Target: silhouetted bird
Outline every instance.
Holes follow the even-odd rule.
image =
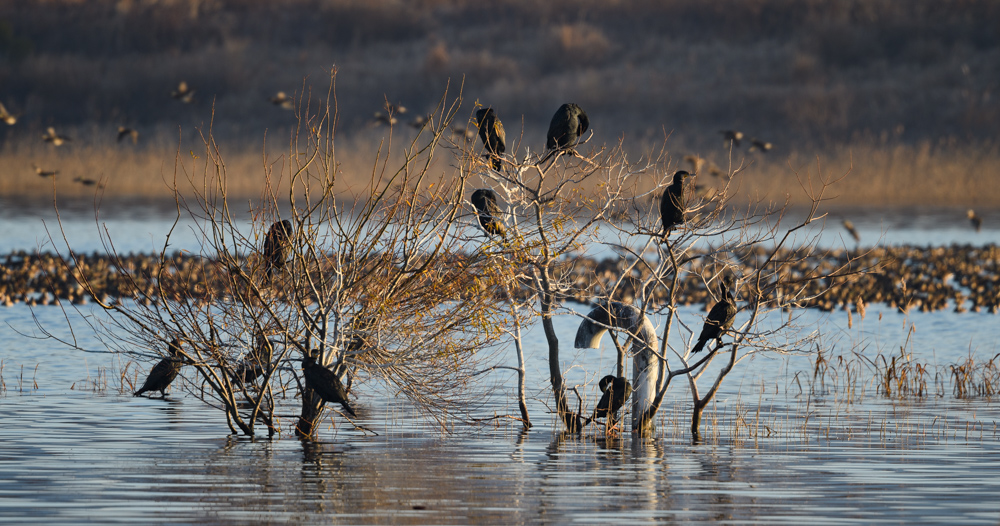
[[[856,242],[860,243],[860,236],[852,222],[850,220],[844,219],[842,222],[842,224],[849,234],[853,237]]]
[[[551,150],[566,149],[570,149],[578,144],[589,127],[589,120],[584,110],[575,103],[568,103],[562,105],[553,116],[547,134],[546,148]]]
[[[37,175],[41,177],[52,177],[60,172],[57,170],[44,170],[33,163],[32,165]]]
[[[243,384],[247,384],[252,382],[267,372],[266,366],[270,365],[271,359],[273,354],[271,345],[262,332],[258,332],[255,338],[255,346],[237,366],[233,371],[233,379],[236,383]]]
[[[742,132],[734,130],[721,130],[719,133],[723,134],[726,145],[728,148],[730,141],[734,146],[739,147],[740,145],[740,141],[743,139],[744,135]]]
[[[65,143],[72,140],[67,136],[57,134],[53,127],[48,127],[45,134],[43,134],[42,138],[45,142],[49,142],[56,146],[60,146]]]
[[[159,362],[152,368],[142,387],[132,395],[139,396],[148,391],[160,391],[161,397],[165,397],[165,390],[174,380],[178,375],[184,363],[181,353],[179,339],[175,338],[168,345],[170,355]]]
[[[14,125],[17,121],[17,116],[10,113],[2,103],[0,103],[0,121],[2,121],[9,125]]]
[[[356,416],[348,401],[348,396],[346,391],[335,373],[323,366],[317,363],[313,357],[309,356],[305,356],[302,361],[303,367],[303,371],[306,381],[307,388],[311,388],[325,401],[329,403],[339,403],[347,413],[354,417]]]
[[[193,103],[193,97],[195,90],[191,89],[185,81],[180,81],[176,89],[171,92],[171,97],[187,104]]]
[[[130,138],[134,145],[138,142],[139,132],[133,129],[123,126],[119,126],[117,134],[117,142],[121,142],[126,137]]]
[[[416,117],[408,125],[417,129],[421,129],[425,126],[430,123],[431,119],[431,115],[420,115]]]
[[[972,226],[977,232],[981,232],[982,223],[982,219],[974,210],[970,209],[967,212],[967,216]]]
[[[73,181],[81,184],[85,186],[93,186],[97,185],[97,181],[79,176],[73,179]],[[103,185],[100,186],[103,187]]]
[[[290,110],[294,109],[294,100],[283,91],[279,91],[273,96],[268,99],[269,102],[278,107],[286,110]]]
[[[451,128],[453,135],[457,135],[467,140],[473,140],[476,136],[476,132],[466,127],[462,126],[453,125]]]
[[[664,238],[668,235],[672,228],[685,222],[685,214],[686,202],[684,194],[684,180],[692,174],[682,170],[676,172],[673,177],[672,183],[668,186],[661,197],[660,207],[661,219],[664,230],[663,234]]]
[[[484,145],[492,161],[492,165],[495,170],[500,170],[502,165],[500,157],[505,153],[505,132],[501,122],[492,108],[484,108],[477,111],[476,115],[478,131],[478,134]]]
[[[596,407],[591,420],[598,418],[610,418],[614,420],[618,412],[630,396],[632,392],[632,385],[623,377],[616,377],[612,375],[608,375],[599,380],[599,387],[603,394]]]
[[[270,281],[274,270],[283,270],[288,254],[290,246],[290,239],[293,234],[292,226],[289,220],[281,220],[283,221],[273,223],[266,235],[263,250],[264,262],[268,281]]]
[[[722,338],[726,331],[732,327],[737,310],[735,301],[731,294],[733,287],[733,276],[727,275],[722,281],[720,288],[720,299],[711,309],[706,319],[698,341],[691,352],[696,353],[700,351],[709,340],[716,340],[717,345],[721,345]]]
[[[747,151],[754,151],[759,150],[763,153],[765,153],[772,149],[773,145],[769,142],[762,141],[753,137],[751,140],[751,145]]]
[[[479,189],[474,191],[470,199],[477,211],[480,225],[487,234],[505,236],[505,228],[499,218],[502,213],[497,201],[496,194],[492,189]]]
[[[390,115],[384,114],[381,112],[374,112],[374,125],[383,125],[390,126],[395,125],[398,121],[396,118]]]

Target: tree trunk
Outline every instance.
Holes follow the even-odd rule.
[[[581,423],[578,415],[569,408],[563,378],[561,374],[559,358],[559,342],[552,321],[552,305],[554,301],[551,293],[543,292],[541,299],[541,309],[542,323],[549,349],[550,380],[556,400],[557,413],[562,420],[568,431],[575,433],[580,431]],[[547,284],[547,278],[543,281]]]
[[[525,386],[526,378],[526,370],[521,335],[521,327],[515,311],[514,314],[514,332],[515,336],[514,340],[518,364],[518,402],[522,420],[525,429],[529,429],[531,425],[526,404]]]

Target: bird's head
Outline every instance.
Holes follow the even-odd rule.
[[[599,381],[599,387],[600,391],[605,392],[612,385],[615,380],[615,376],[611,375],[607,375]]]

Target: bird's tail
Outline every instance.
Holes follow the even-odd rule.
[[[703,348],[707,340],[699,340],[696,344],[692,349],[691,352],[692,354],[700,352]]]
[[[341,402],[341,404],[344,410],[352,417],[357,417],[356,413],[354,411],[346,400]]]

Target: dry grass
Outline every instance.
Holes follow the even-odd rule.
[[[808,202],[799,181],[819,176],[834,177],[850,173],[837,187],[838,195],[830,204],[836,206],[869,205],[943,205],[987,208],[1000,206],[1000,186],[993,184],[990,174],[1000,173],[1000,147],[996,144],[961,144],[954,142],[908,144],[859,142],[836,146],[825,152],[744,153],[732,163],[748,163],[739,180],[739,193],[743,196],[783,201],[787,193],[794,205]],[[189,189],[188,175],[197,183],[204,172],[204,146],[195,137],[178,144],[178,139],[161,138],[139,148],[106,140],[57,148],[41,142],[19,141],[0,150],[0,194],[7,196],[46,197],[53,192],[53,179],[36,175],[35,167],[56,171],[55,188],[60,196],[91,196],[97,188],[72,181],[79,176],[101,182],[106,197],[171,197],[176,165],[181,193]],[[372,175],[382,142],[389,138],[388,128],[363,130],[338,141],[337,160],[340,164],[339,191],[341,198],[350,199],[352,190]],[[253,145],[231,143],[220,146],[227,167],[229,190],[233,196],[257,196],[264,183],[264,135]],[[720,148],[710,152],[685,150],[668,142],[669,168],[650,176],[645,185],[654,186],[653,177],[667,177],[674,168],[691,169],[682,158],[692,152],[725,170],[729,168],[728,152]],[[267,140],[268,164],[283,163],[288,152],[280,144],[288,139],[271,135]],[[697,184],[722,187],[724,181],[703,170]],[[454,163],[444,155],[435,162],[435,172],[452,173]],[[411,140],[415,131],[398,127],[391,136],[397,143]],[[644,153],[656,152],[651,146]]]

